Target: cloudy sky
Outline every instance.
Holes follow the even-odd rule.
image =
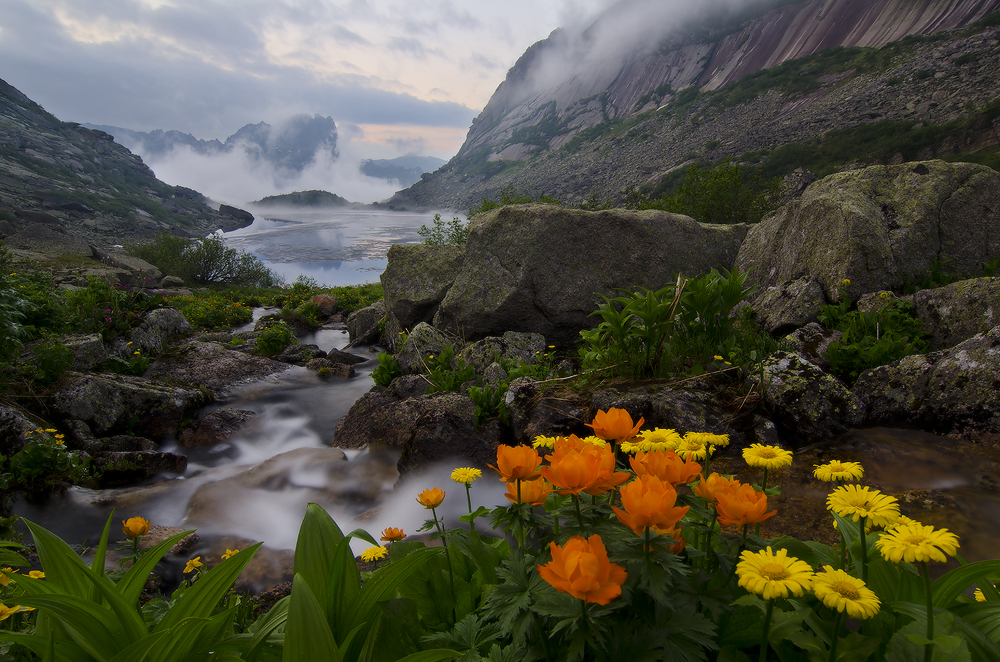
[[[378,159],[411,152],[448,158],[458,150],[470,124],[523,51],[559,26],[577,27],[611,4],[611,0],[418,0],[1,0],[0,5],[0,76],[63,120],[120,126],[137,130],[176,129],[206,139],[227,137],[245,124],[263,120],[275,125],[296,112],[332,116],[346,139]]]

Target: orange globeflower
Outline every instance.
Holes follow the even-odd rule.
[[[644,418],[640,417],[639,421],[633,426],[632,418],[626,410],[618,408],[611,408],[607,412],[599,410],[595,416],[592,423],[587,425],[593,429],[596,436],[606,440],[619,443],[635,437],[644,422]]]
[[[540,469],[541,476],[550,482],[559,494],[577,494],[584,492],[594,495],[602,494],[627,481],[631,475],[626,472],[615,472],[615,461],[613,449],[607,445],[600,447],[584,443],[573,435],[568,440],[557,439],[553,453],[545,457],[550,464]]]
[[[547,499],[552,490],[551,486],[545,479],[539,478],[534,480],[522,480],[520,483],[520,503],[527,503],[533,505],[542,505]],[[519,503],[518,498],[518,487],[516,482],[509,482],[506,484],[507,490],[505,496],[510,502],[515,504]]]
[[[655,476],[646,474],[624,486],[619,491],[624,510],[611,506],[621,522],[630,528],[638,535],[642,535],[646,528],[661,530],[673,529],[691,507],[675,507],[677,494],[672,485]]]
[[[133,517],[123,521],[123,533],[129,538],[136,538],[145,535],[149,532],[151,526],[150,521],[140,517]]]
[[[600,536],[595,534],[588,539],[578,536],[571,537],[563,547],[550,543],[552,561],[547,564],[537,566],[538,573],[544,580],[558,590],[585,601],[605,605],[621,594],[621,586],[627,578],[626,570],[623,566],[610,562]]]
[[[675,544],[670,546],[670,551],[676,554],[680,554],[686,547],[686,540],[680,535],[681,531],[681,526],[675,526],[674,528],[667,530],[656,530],[657,533],[668,536],[674,540]]]
[[[700,482],[694,485],[692,489],[699,496],[713,502],[717,502],[719,492],[732,492],[738,489],[742,485],[738,479],[724,477],[714,472],[706,479],[702,474]]]
[[[404,539],[406,535],[401,528],[388,527],[382,531],[380,539],[381,541],[394,542]]]
[[[646,452],[639,450],[634,456],[629,458],[632,469],[638,475],[652,474],[675,486],[689,483],[700,473],[702,466],[690,459],[685,460],[672,450],[665,450]]]
[[[539,477],[538,467],[542,464],[542,460],[537,451],[529,446],[514,446],[500,445],[497,450],[497,466],[493,467],[501,476],[499,481],[508,482],[520,480],[525,481],[530,481]]]
[[[767,508],[767,498],[765,493],[756,491],[748,484],[741,484],[736,491],[721,491],[717,493],[717,502],[718,520],[721,526],[728,526],[734,524],[758,524],[764,522],[776,514],[776,510],[769,512],[765,512]]]
[[[415,500],[428,509],[433,509],[441,505],[445,496],[445,492],[437,487],[424,489]]]

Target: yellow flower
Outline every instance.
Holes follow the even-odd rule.
[[[20,606],[9,607],[3,604],[0,604],[0,622],[1,622],[21,610]]]
[[[931,560],[945,563],[947,555],[955,556],[959,545],[957,536],[946,529],[935,530],[933,526],[917,524],[903,524],[895,527],[883,534],[876,543],[885,559],[897,563],[901,561],[912,562],[916,561],[925,562]]]
[[[679,442],[674,450],[680,457],[686,460],[704,460],[708,454],[708,448],[700,439],[694,438],[689,439],[686,437]]]
[[[782,449],[778,446],[764,445],[755,443],[743,450],[743,457],[749,466],[770,469],[776,469],[788,466],[792,463],[792,452]]]
[[[194,571],[203,566],[203,564],[200,560],[200,555],[188,561],[183,571],[183,575]]]
[[[135,538],[147,534],[150,528],[150,521],[140,517],[133,517],[123,521],[123,533],[129,538]]]
[[[626,452],[631,452],[642,451],[646,452],[668,450],[674,450],[681,443],[682,438],[675,430],[671,429],[656,428],[650,431],[643,431],[640,436],[633,441],[621,443],[620,448]]]
[[[707,446],[725,447],[729,445],[730,441],[728,434],[717,434],[705,432],[689,432],[684,435],[684,439],[698,441]]]
[[[53,429],[49,428],[51,429],[37,430],[39,431],[43,431],[49,433],[54,433],[58,431],[55,429]]]
[[[454,469],[450,476],[452,480],[458,483],[469,485],[482,475],[481,469],[466,467],[464,467]]]
[[[26,574],[27,577],[35,579],[41,579],[45,578],[45,574],[41,571],[33,570]]]
[[[226,560],[237,554],[240,551],[237,549],[229,549],[227,548],[225,553],[221,557],[222,560]]]
[[[839,612],[846,612],[848,617],[863,620],[873,617],[879,610],[880,602],[875,593],[860,579],[854,577],[842,570],[826,565],[823,573],[817,573],[814,577],[814,593],[826,606]]]
[[[862,476],[864,472],[862,465],[857,462],[847,462],[835,460],[822,465],[814,465],[814,476],[820,480],[826,482],[850,480],[859,480]]]
[[[0,570],[0,587],[4,587],[8,586],[10,581],[10,577],[5,573],[14,573],[13,569],[10,567],[6,567],[1,569]]]
[[[537,449],[540,448],[545,448],[550,449],[554,448],[556,437],[552,437],[541,435],[537,435],[534,439],[532,443],[533,448]]]
[[[754,553],[748,550],[742,552],[740,561],[737,565],[736,573],[739,577],[739,585],[748,591],[760,595],[766,600],[779,597],[786,598],[790,594],[800,597],[811,587],[814,573],[807,563],[796,558],[787,556],[787,550],[781,549],[775,554],[769,546],[766,550]]]
[[[851,283],[850,279],[844,278],[841,282],[841,286],[846,287],[850,285]]]
[[[388,548],[381,546],[374,547],[371,547],[363,551],[361,555],[362,561],[369,563],[386,557],[388,553]]]
[[[981,588],[976,588],[974,592],[974,597],[977,602],[986,602],[987,600]],[[994,584],[994,588],[998,588],[995,586]]]
[[[141,352],[139,351],[135,351],[134,354],[135,355],[137,356],[141,354]]]
[[[898,502],[894,497],[883,494],[879,491],[856,485],[844,485],[834,489],[827,498],[827,508],[842,517],[852,517],[856,523],[861,517],[865,517],[872,526],[885,527],[894,523],[900,517]]]

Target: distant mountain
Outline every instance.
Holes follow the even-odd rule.
[[[894,159],[933,158],[998,143],[993,104],[1000,101],[1000,49],[1000,0],[753,0],[740,3],[706,0],[683,5],[652,0],[620,0],[583,31],[558,30],[529,48],[517,61],[473,124],[459,152],[444,166],[386,202],[391,208],[466,208],[509,188],[533,197],[548,194],[574,205],[594,196],[620,203],[632,187],[656,187],[670,171],[693,161],[712,162],[725,157],[762,163],[786,146],[781,168],[811,167],[808,158],[829,147],[815,142],[832,132],[851,131],[858,146],[836,156],[841,166]],[[862,128],[881,123],[875,131],[895,134],[900,154],[878,152],[889,143],[862,135]],[[926,126],[925,134],[909,133]]]
[[[113,126],[84,124],[88,128],[104,131],[112,135],[116,141],[151,162],[159,160],[178,147],[188,147],[197,153],[210,156],[229,152],[242,148],[251,160],[267,162],[278,168],[287,170],[294,174],[299,173],[321,156],[334,160],[338,158],[336,125],[331,117],[301,114],[293,117],[280,126],[274,127],[264,122],[245,125],[221,143],[218,139],[202,140],[190,134],[173,130],[144,132]]]
[[[338,195],[322,190],[309,190],[277,195],[267,196],[249,204],[261,207],[294,206],[299,207],[340,207],[352,204],[350,201]]]
[[[11,235],[33,224],[54,225],[95,245],[119,244],[149,238],[162,231],[191,236],[204,236],[218,229],[233,230],[248,224],[211,208],[203,195],[191,189],[169,185],[157,179],[140,158],[113,140],[110,134],[59,120],[15,88],[0,79],[0,236]]]
[[[423,173],[432,173],[447,162],[443,159],[427,156],[414,156],[410,155],[391,159],[366,160],[361,162],[360,171],[367,176],[397,182],[400,187],[406,187],[420,180]]]

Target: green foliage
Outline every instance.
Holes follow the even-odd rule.
[[[719,224],[756,223],[777,206],[780,195],[781,181],[776,178],[765,180],[760,169],[736,165],[726,158],[711,168],[703,168],[694,163],[683,172],[684,180],[672,194],[665,191],[671,184],[665,179],[652,193],[663,192],[659,199],[645,200],[633,193],[629,202],[632,208],[653,208],[687,215],[701,222]]]
[[[449,391],[457,392],[464,383],[471,381],[476,377],[473,366],[467,366],[463,360],[454,358],[454,350],[450,345],[446,345],[438,355],[431,355],[427,357],[428,377],[431,383],[426,389],[426,393],[445,392]]]
[[[264,356],[271,356],[279,353],[289,346],[296,342],[291,329],[283,321],[278,321],[264,328],[259,334],[256,340],[256,352]]]
[[[677,284],[655,291],[644,288],[612,298],[606,297],[593,314],[602,319],[597,328],[581,331],[582,344],[579,352],[586,370],[609,370],[612,374],[638,378],[658,377],[683,372],[701,372],[718,355],[734,363],[747,362],[774,350],[775,345],[749,317],[734,320],[729,313],[752,292],[743,286],[746,276],[734,271],[721,274],[714,270],[700,279],[679,278]]]
[[[825,355],[831,366],[831,372],[849,384],[853,384],[861,373],[868,369],[894,362],[906,356],[926,352],[928,334],[922,331],[921,322],[911,314],[912,303],[891,299],[886,296],[884,304],[875,310],[864,312],[856,310],[848,310],[849,302],[845,299],[838,304],[824,306],[818,319],[824,326],[844,332],[842,338],[829,344]]]
[[[0,264],[0,316],[0,359],[8,359],[21,347],[23,340],[28,337],[28,330],[23,326],[32,302],[24,298],[17,288],[17,283],[11,279],[17,274],[6,275],[10,265]]]
[[[70,326],[73,331],[80,333],[99,333],[106,342],[122,335],[140,322],[143,314],[162,305],[164,299],[159,295],[151,296],[143,292],[140,288],[116,282],[112,284],[102,279],[90,275],[86,288],[65,293],[66,314],[70,317]]]
[[[202,239],[191,240],[162,232],[151,244],[129,246],[129,253],[153,264],[165,273],[177,276],[189,282],[204,284],[222,283],[255,287],[272,287],[280,284],[282,279],[270,270],[255,256],[244,251],[226,247],[222,237],[215,235]]]
[[[491,198],[484,198],[480,204],[469,208],[466,217],[471,218],[478,214],[508,205],[536,203],[543,204],[549,204],[559,206],[563,205],[560,201],[549,195],[543,195],[537,198],[532,198],[531,196],[517,192],[513,184],[510,184],[499,191],[498,201]]]
[[[440,213],[435,213],[433,219],[433,227],[429,228],[422,224],[417,233],[424,238],[423,244],[428,245],[465,244],[468,236],[468,225],[463,223],[458,217],[454,217],[446,225],[442,218]]]
[[[230,291],[221,291],[217,292],[200,292],[196,294],[170,297],[166,298],[167,303],[181,312],[192,326],[197,329],[216,330],[228,329],[232,327],[250,322],[253,314],[251,307],[242,301],[239,296]]]
[[[150,358],[138,349],[132,349],[133,342],[128,342],[128,349],[131,353],[125,358],[112,355],[109,359],[104,368],[112,372],[137,376],[143,375],[148,368],[150,363]]]
[[[978,55],[971,53],[966,53],[956,58],[953,62],[955,65],[960,66],[978,61]]]
[[[37,372],[36,380],[41,386],[46,386],[61,379],[69,371],[75,358],[75,354],[71,349],[56,341],[48,340],[36,342],[31,348],[32,360]]]
[[[90,461],[78,452],[69,450],[63,442],[63,435],[54,431],[38,429],[29,433],[30,438],[21,449],[10,458],[8,471],[3,472],[3,481],[9,490],[19,490],[35,495],[46,494],[62,488],[65,484],[83,482],[88,475]]]
[[[593,191],[584,202],[579,205],[580,209],[588,211],[599,211],[613,208],[613,204],[610,195],[602,199],[596,191]]]
[[[400,366],[394,356],[386,352],[382,352],[378,354],[378,365],[372,370],[372,378],[375,384],[379,386],[387,386],[395,379],[401,375]]]

